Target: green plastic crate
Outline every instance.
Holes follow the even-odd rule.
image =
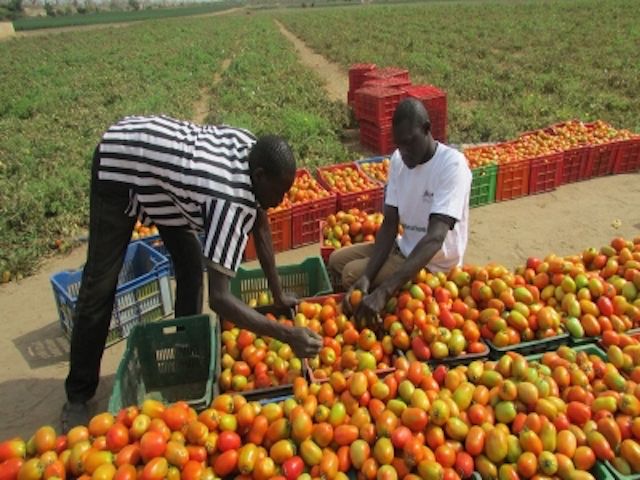
[[[184,400],[197,410],[207,408],[211,401],[213,384],[217,380],[220,335],[218,333],[218,321],[212,322],[208,315],[196,315],[136,326],[127,341],[126,349],[117,371],[113,389],[109,402],[109,411],[115,414],[122,408],[132,405],[139,405],[148,397],[168,403]]]
[[[534,340],[506,346],[504,347],[498,347],[489,340],[485,340],[490,349],[489,358],[492,360],[497,360],[507,353],[511,351],[515,352],[526,357],[547,351],[554,350],[563,345],[567,345],[569,342],[569,333],[560,333],[555,336],[539,340]]]
[[[605,465],[606,469],[609,473],[607,479],[620,480],[640,480],[640,473],[634,473],[630,475],[625,475],[616,470],[614,466],[608,461],[603,462],[597,462]],[[606,478],[604,477],[597,477],[600,478]]]
[[[584,351],[589,355],[595,355],[604,360],[608,359],[606,353],[595,344],[584,344],[580,345],[577,345],[569,347],[576,352],[580,352]],[[538,361],[543,357],[543,353],[534,354],[525,356],[528,361]]]
[[[471,208],[483,205],[490,204],[495,202],[497,175],[498,169],[497,165],[488,165],[472,169],[472,180],[469,205]]]
[[[285,265],[276,268],[281,282],[282,288],[285,293],[293,294],[300,298],[322,295],[332,293],[332,289],[326,268],[320,256],[315,257],[309,257],[299,264]],[[269,287],[264,271],[260,268],[248,270],[240,267],[235,277],[231,280],[230,289],[232,294],[247,304],[252,298],[257,299],[261,292],[269,292]]]

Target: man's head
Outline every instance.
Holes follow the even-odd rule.
[[[250,172],[253,187],[253,191],[260,206],[266,209],[277,206],[281,201],[292,185],[295,177],[296,168],[294,156],[290,147],[284,139],[275,135],[266,135],[259,138],[252,148],[249,157]]]
[[[400,151],[403,161],[407,167],[411,169],[428,160],[427,155],[432,148],[433,139],[431,135],[431,126],[428,113],[423,104],[418,100],[414,98],[408,98],[401,101],[396,108],[392,121],[393,135],[394,141]]]

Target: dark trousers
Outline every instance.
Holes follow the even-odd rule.
[[[67,399],[71,402],[86,402],[94,396],[98,385],[101,361],[111,320],[118,278],[136,220],[125,213],[129,200],[129,188],[125,185],[98,180],[97,173],[99,154],[96,148],[93,161],[90,196],[90,213],[88,251],[77,302],[71,341],[70,368],[65,384]],[[176,281],[176,292],[175,317],[202,313],[203,277],[201,245],[196,235],[186,228],[158,226],[160,235],[173,261]]]

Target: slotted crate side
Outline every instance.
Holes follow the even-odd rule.
[[[299,298],[331,293],[331,286],[325,266],[320,257],[309,257],[299,264],[277,266],[277,270],[283,289],[287,293],[293,293]],[[257,298],[261,292],[269,291],[267,279],[262,269],[245,269],[240,267],[236,275],[230,282],[230,292],[247,304],[252,298]]]
[[[526,159],[498,165],[496,189],[496,201],[502,201],[526,196],[529,192],[529,181],[530,161]]]
[[[497,165],[487,165],[472,169],[472,181],[469,201],[469,205],[471,208],[496,202],[495,201],[496,191],[496,187],[498,167]]]
[[[218,357],[219,341],[208,315],[199,315],[136,326],[127,342],[127,347],[116,374],[116,378],[109,404],[109,410],[113,413],[128,405],[140,405],[145,398],[154,398],[166,403],[172,403],[179,400],[185,400],[196,409],[203,409],[210,405],[213,385],[218,373]]]
[[[337,210],[337,195],[333,193],[328,197],[301,204],[292,206],[292,247],[294,248],[316,242],[319,231],[319,221],[336,212]]]
[[[389,155],[397,148],[393,140],[391,127],[379,127],[378,125],[365,121],[359,121],[359,127],[360,141],[361,145],[369,148],[374,152],[383,155]]]
[[[168,259],[152,248],[142,242],[134,242],[129,245],[119,277],[107,340],[108,346],[127,337],[135,324],[154,321],[165,317],[173,312],[172,288],[170,284]],[[50,278],[58,310],[60,324],[66,335],[71,337],[79,290],[82,277],[82,269],[77,270],[58,272]]]
[[[399,89],[379,87],[364,87],[359,89],[355,93],[355,108],[356,118],[360,121],[364,120],[382,126],[389,126],[394,112],[397,105],[406,95]]]
[[[360,63],[358,64],[352,64],[350,68],[348,73],[349,81],[349,86],[347,98],[349,106],[350,104],[352,107],[355,99],[355,91],[360,88],[362,84],[366,79],[365,74],[375,69],[376,69],[376,65],[371,63]]]
[[[551,191],[555,190],[562,182],[563,169],[562,171],[563,153],[560,152],[533,158],[530,161],[529,188],[529,194],[533,194]]]
[[[276,253],[286,251],[292,248],[292,236],[291,232],[292,218],[292,209],[288,208],[283,210],[269,213],[268,215],[274,252]],[[257,259],[257,253],[255,245],[255,241],[252,234],[250,234],[243,257],[246,262]]]
[[[565,184],[585,180],[586,171],[589,159],[590,151],[590,146],[583,146],[563,151],[563,156],[562,179],[562,184]]]
[[[586,178],[590,178],[608,175],[612,173],[615,164],[616,158],[620,144],[620,142],[614,142],[605,144],[591,146],[589,158],[586,170]]]
[[[613,173],[617,174],[634,172],[640,170],[640,137],[636,137],[634,138],[620,143],[615,163],[613,169]]]

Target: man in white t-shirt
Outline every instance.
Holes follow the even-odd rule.
[[[394,140],[398,148],[393,154],[386,192],[383,223],[374,243],[362,244],[335,251],[330,257],[329,268],[341,275],[344,287],[348,289],[347,299],[353,290],[360,289],[365,295],[356,314],[359,321],[376,319],[391,295],[412,278],[425,266],[431,271],[447,271],[462,264],[467,243],[469,199],[472,176],[464,155],[458,151],[434,140],[431,133],[428,114],[423,104],[417,99],[410,98],[402,101],[395,110],[392,123]],[[397,236],[399,224],[404,227],[403,236]]]

